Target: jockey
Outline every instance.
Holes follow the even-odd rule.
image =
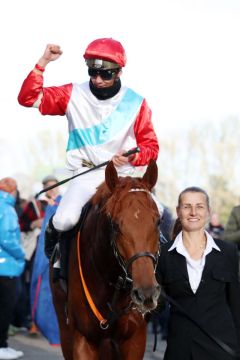
[[[156,160],[158,156],[159,146],[157,138],[151,119],[151,111],[145,99],[131,89],[121,84],[122,69],[126,64],[126,56],[125,51],[121,43],[111,38],[96,39],[88,45],[83,56],[87,66],[90,80],[81,84],[70,83],[62,86],[43,87],[43,74],[49,62],[57,60],[62,54],[61,48],[57,45],[49,44],[36,65],[24,81],[18,97],[19,103],[24,106],[38,108],[42,115],[66,115],[68,121],[69,135],[66,158],[67,168],[75,175],[86,170],[86,166],[96,166],[111,158],[120,176],[134,176],[136,168],[140,169],[149,163],[150,159]],[[51,256],[52,247],[57,241],[61,242],[66,236],[66,232],[71,233],[71,229],[78,223],[82,208],[95,192],[98,185],[104,181],[105,172],[102,167],[81,177],[77,177],[71,181],[69,186],[61,201],[56,213],[49,223],[46,233],[46,255]],[[137,146],[141,149],[139,153],[126,157],[121,154]]]

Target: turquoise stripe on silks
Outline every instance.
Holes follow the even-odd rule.
[[[121,129],[131,121],[133,117],[137,112],[143,100],[143,98],[132,90],[128,89],[123,97],[121,101],[113,113],[101,123],[88,128],[82,129],[75,129],[70,132],[67,147],[67,151],[76,149],[81,148],[88,145],[92,145],[92,146],[106,143],[118,134]]]

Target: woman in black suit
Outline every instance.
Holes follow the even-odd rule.
[[[171,311],[167,344],[164,360],[226,360],[239,359],[240,329],[240,286],[238,274],[238,260],[237,249],[233,244],[218,240],[214,240],[205,230],[205,226],[209,219],[210,212],[209,199],[205,191],[196,187],[191,187],[184,190],[179,196],[177,210],[178,220],[177,218],[178,229],[174,239],[161,247],[161,253],[157,270],[158,280],[171,302]]]

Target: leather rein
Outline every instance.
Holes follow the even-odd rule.
[[[160,242],[156,254],[148,252],[140,252],[133,255],[127,262],[123,259],[118,249],[116,242],[116,232],[114,229],[114,225],[110,216],[109,217],[112,231],[111,244],[115,258],[122,269],[125,276],[119,276],[116,285],[114,285],[115,289],[113,296],[112,302],[107,304],[110,311],[110,316],[108,319],[104,318],[97,308],[88,289],[83,273],[81,262],[80,253],[80,231],[78,232],[77,243],[77,248],[78,262],[79,272],[85,295],[89,305],[96,318],[98,319],[101,330],[107,330],[112,323],[116,321],[119,317],[134,308],[132,301],[128,306],[123,309],[119,311],[115,311],[115,306],[119,297],[120,290],[125,290],[132,286],[133,281],[129,272],[130,267],[134,261],[141,257],[148,257],[152,259],[154,264],[154,270],[155,272],[158,261],[160,253]],[[133,188],[128,191],[131,192],[140,191],[148,193],[151,197],[151,192],[145,189],[137,188]]]

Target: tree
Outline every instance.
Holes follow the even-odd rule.
[[[189,186],[197,186],[202,187],[209,193],[214,211],[219,213],[222,221],[226,222],[231,208],[239,202],[240,188],[240,171],[238,165],[240,162],[240,149],[239,145],[240,131],[240,122],[238,118],[231,117],[220,122],[211,124],[211,123],[191,128],[186,132],[180,132],[162,140],[161,145],[162,150],[159,161],[159,168],[160,176],[157,191],[158,195],[162,202],[166,203],[173,209],[176,205],[178,194],[185,188]]]

